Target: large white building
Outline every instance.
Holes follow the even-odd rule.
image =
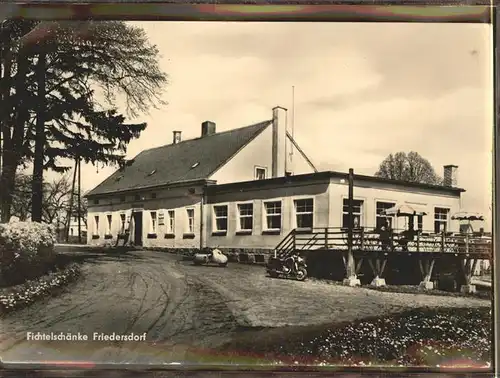
[[[342,172],[317,172],[313,164],[287,130],[286,109],[277,106],[272,112],[272,119],[252,125],[218,133],[214,122],[202,122],[200,138],[182,141],[180,132],[174,132],[173,143],[164,146],[145,150],[88,193],[88,244],[114,244],[119,236],[130,230],[129,242],[146,247],[181,248],[219,247],[224,248],[271,250],[294,228],[341,227],[346,223],[347,174]],[[456,186],[457,166],[444,166],[444,186],[418,184],[361,175],[354,176],[354,215],[359,226],[374,227],[386,218],[381,211],[397,204],[413,204],[426,211],[428,215],[418,218],[417,227],[432,233],[442,230],[459,232],[459,223],[451,219],[452,214],[460,211],[462,189]],[[404,228],[406,219],[389,217],[393,228]]]

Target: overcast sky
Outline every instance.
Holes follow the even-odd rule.
[[[491,202],[491,163],[493,110],[491,29],[489,25],[471,24],[309,23],[261,23],[135,22],[146,30],[152,44],[156,44],[162,55],[161,66],[171,78],[165,96],[168,105],[141,118],[148,123],[148,128],[139,139],[130,144],[128,154],[130,159],[146,148],[171,143],[173,130],[182,130],[183,139],[200,136],[200,122],[207,120],[216,121],[218,131],[240,127],[271,118],[273,106],[291,107],[292,89],[295,85],[295,136],[298,143],[320,170],[347,170],[352,167],[357,173],[373,175],[386,155],[399,151],[417,151],[431,162],[440,176],[444,164],[459,165],[459,185],[467,190],[463,198],[464,210],[488,213]],[[112,173],[114,168],[81,167],[85,191],[91,189]]]

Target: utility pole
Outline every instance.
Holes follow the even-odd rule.
[[[344,284],[350,286],[356,286],[360,285],[360,281],[356,278],[355,263],[353,253],[353,238],[354,218],[353,214],[354,200],[354,170],[350,167],[348,177],[348,248],[346,262],[346,279],[344,280]]]
[[[77,158],[78,174],[78,193],[77,191],[78,199],[78,243],[80,244],[82,243],[81,224],[81,216],[82,218],[81,209],[81,161],[80,157]]]
[[[70,231],[71,219],[73,212],[73,207],[75,192],[75,185],[77,174],[78,163],[78,159],[75,160],[75,165],[72,183],[70,198],[70,202],[69,207],[67,219],[66,234],[66,241],[68,244],[69,240],[69,235]]]

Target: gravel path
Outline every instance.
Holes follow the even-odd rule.
[[[3,362],[28,361],[34,362],[62,360],[124,363],[159,363],[184,360],[190,347],[215,346],[227,341],[236,327],[236,323],[220,295],[177,269],[175,261],[161,254],[142,252],[119,257],[102,257],[86,262],[83,267],[83,277],[64,294],[38,302],[23,310],[12,313],[0,320],[0,351]],[[146,341],[132,342],[83,341],[75,342],[47,341],[26,341],[26,332],[65,332],[87,334],[90,340],[94,332],[110,334],[114,332],[118,334],[147,334]]]
[[[354,288],[317,281],[300,282],[266,277],[265,270],[261,267],[232,264],[222,274],[215,269],[206,267],[196,267],[203,272],[199,278],[218,290],[223,296],[232,299],[228,304],[243,326],[261,327],[300,326],[341,322],[402,311],[409,308],[426,307],[476,307],[491,306],[491,301],[473,298],[440,296],[417,294],[381,292],[362,288]],[[191,272],[191,267],[184,267]]]
[[[199,360],[199,355],[194,356],[192,350],[201,348],[212,349],[227,342],[241,332],[239,326],[260,327],[298,326],[340,322],[399,311],[414,307],[431,306],[459,307],[474,306],[491,306],[489,300],[380,292],[361,288],[352,288],[315,281],[302,282],[268,278],[263,267],[230,263],[227,268],[195,266],[172,255],[156,252],[142,251],[119,256],[102,256],[90,259],[83,266],[83,277],[63,294],[37,303],[23,310],[12,313],[0,320],[0,356],[4,362],[27,361],[32,362],[62,360],[128,363],[160,363],[190,360]],[[130,332],[147,334],[147,342],[106,342],[102,341],[72,342],[35,342],[26,340],[26,332],[67,332],[91,335],[95,332],[125,334]]]

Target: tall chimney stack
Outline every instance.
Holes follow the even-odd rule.
[[[457,180],[458,166],[454,165],[445,165],[444,168],[444,174],[443,185],[449,187],[456,187],[457,185]]]
[[[272,142],[272,176],[273,178],[285,176],[287,156],[286,155],[286,143],[287,137],[286,138],[287,127],[287,109],[279,106],[273,108]]]
[[[203,137],[210,135],[212,135],[216,133],[216,125],[214,122],[210,121],[207,121],[203,122],[201,126],[202,126],[201,135]]]
[[[177,144],[177,143],[181,142],[181,131],[173,131],[173,144]]]

